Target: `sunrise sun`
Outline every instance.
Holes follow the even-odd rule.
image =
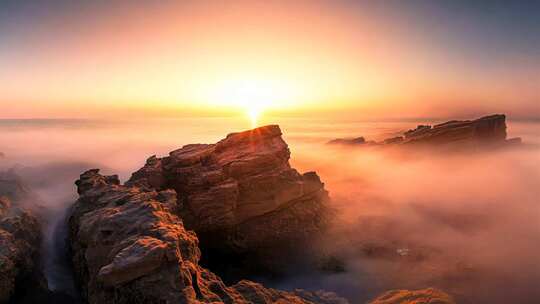
[[[267,108],[271,106],[273,101],[274,101],[278,98],[270,86],[260,83],[246,81],[231,88],[232,90],[230,97],[233,105],[236,105],[242,107],[250,121],[253,128],[257,127],[259,118]]]
[[[291,87],[279,82],[252,78],[254,79],[233,80],[229,80],[221,82],[217,86],[212,89],[209,97],[213,103],[219,106],[238,109],[243,112],[245,116],[250,121],[252,128],[257,127],[262,115],[269,109],[282,108],[288,106],[286,101],[293,99]]]

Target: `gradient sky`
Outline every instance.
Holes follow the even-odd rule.
[[[281,114],[305,115],[309,113],[362,118],[466,116],[492,112],[505,112],[517,118],[540,118],[540,1],[314,1],[16,1],[0,1],[0,118],[38,118],[149,116],[222,115],[240,110],[255,99],[263,101],[266,111]]]

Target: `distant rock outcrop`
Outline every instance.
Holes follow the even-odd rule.
[[[268,255],[285,254],[288,248],[302,248],[301,243],[322,230],[330,213],[327,203],[328,195],[320,179],[315,172],[300,174],[289,165],[290,152],[278,125],[271,125],[239,133],[230,134],[224,139],[215,144],[203,144],[187,145],[163,158],[150,157],[145,166],[133,174],[127,185],[158,190],[175,189],[178,196],[178,203],[176,207],[186,227],[195,231],[199,237],[203,251],[210,252],[249,253],[248,258],[270,264],[278,260]]]
[[[359,137],[355,138],[347,139],[341,138],[335,139],[328,142],[328,144],[335,144],[352,145],[365,144],[366,142],[365,138],[363,137]]]
[[[431,288],[426,289],[410,291],[411,290],[394,290],[386,292],[370,302],[368,304],[455,304],[455,301],[447,294],[441,291]]]
[[[393,146],[397,145],[408,146],[443,146],[466,147],[497,146],[520,143],[520,138],[507,139],[506,126],[506,116],[502,114],[497,114],[483,117],[475,120],[463,120],[465,121],[454,120],[432,126],[428,125],[420,125],[416,128],[407,131],[401,136],[386,139],[381,142],[357,142],[353,140],[342,139],[330,141],[329,144],[353,144],[360,145]]]
[[[219,277],[198,265],[201,254],[198,238],[195,233],[186,230],[182,219],[175,213],[184,207],[185,202],[178,200],[174,190],[154,190],[146,187],[126,186],[120,184],[117,176],[101,176],[97,170],[90,170],[81,175],[76,183],[80,197],[76,203],[69,221],[70,229],[70,244],[74,269],[85,300],[90,304],[99,303],[253,303],[318,303],[331,304],[348,303],[332,293],[303,291],[287,292],[267,288],[254,282],[243,280],[232,286],[226,286]],[[185,149],[181,154],[185,156],[167,160],[176,165],[181,161],[187,162]],[[229,163],[229,172],[244,172],[241,165],[236,166]],[[191,164],[202,162],[201,158],[191,154]],[[226,217],[221,219],[221,226],[233,220]],[[206,223],[214,223],[208,219],[205,219]],[[147,173],[151,169],[147,166]],[[159,161],[154,159],[154,164]]]

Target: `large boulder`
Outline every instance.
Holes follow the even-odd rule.
[[[278,260],[267,256],[271,254],[284,253],[290,248],[300,247],[303,241],[308,240],[323,229],[330,213],[327,203],[328,195],[320,179],[315,172],[301,174],[289,165],[290,152],[278,125],[271,125],[243,132],[230,134],[224,139],[215,144],[200,144],[188,145],[172,152],[167,157],[159,158],[153,156],[148,159],[145,166],[133,174],[127,185],[157,190],[174,189],[177,193],[179,203],[176,207],[187,228],[194,230],[199,237],[203,250],[215,252],[250,252],[247,257],[269,262]]]
[[[100,175],[98,170],[91,170],[82,174],[76,183],[80,197],[74,206],[69,220],[70,232],[70,244],[74,269],[84,299],[89,303],[259,303],[347,303],[333,294],[300,291],[294,292],[287,292],[266,288],[259,284],[244,280],[232,286],[226,286],[219,277],[199,265],[200,254],[199,243],[196,233],[186,230],[182,219],[176,215],[176,211],[183,208],[182,200],[178,200],[174,190],[157,190],[141,187],[121,185],[117,177]]]

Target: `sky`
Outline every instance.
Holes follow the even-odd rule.
[[[369,118],[461,117],[498,112],[506,113],[515,118],[540,118],[540,1],[428,1],[317,1],[100,1],[0,0],[0,118],[87,118],[217,116],[246,112],[257,115],[263,112],[278,115],[313,115],[364,119]]]

